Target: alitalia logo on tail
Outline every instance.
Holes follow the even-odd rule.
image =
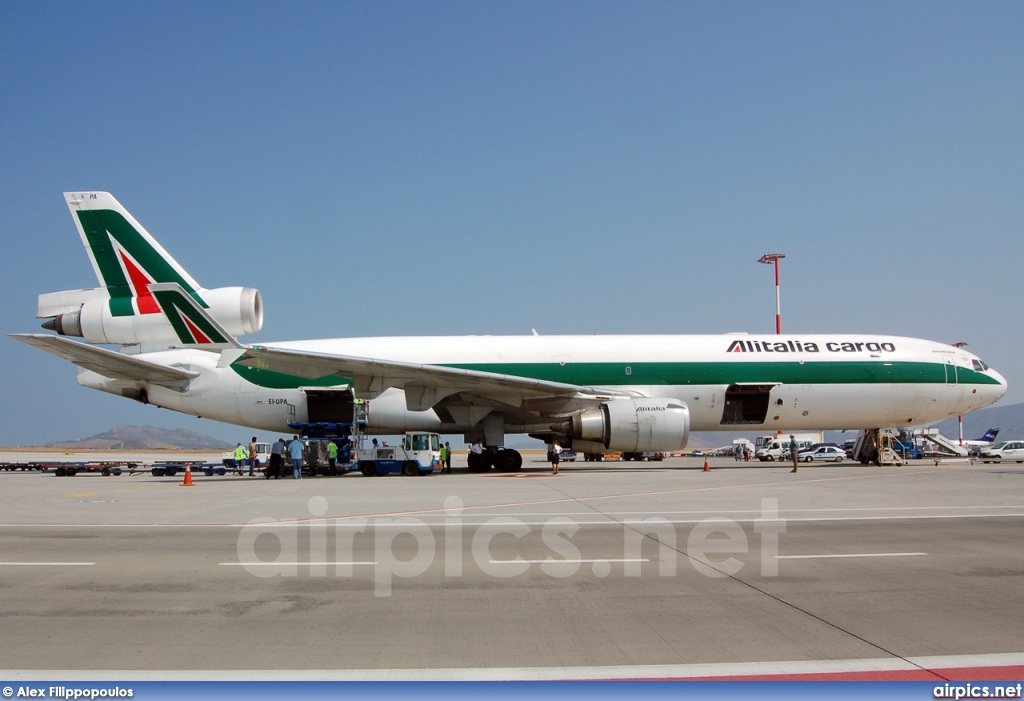
[[[112,242],[119,262],[128,279],[132,294],[135,299],[138,314],[150,314],[159,313],[159,307],[150,292],[148,286],[156,281],[152,279],[144,273],[140,265],[132,259],[131,255],[115,242]]]
[[[99,278],[110,294],[110,311],[113,316],[127,316],[159,313],[159,308],[149,290],[149,285],[155,283],[176,283],[204,308],[209,307],[199,294],[193,282],[185,278],[144,233],[139,231],[118,211],[111,209],[83,209],[75,212]]]
[[[802,342],[798,340],[779,341],[757,340],[741,340],[737,339],[730,344],[726,352],[735,353],[816,353],[823,352],[817,342]],[[865,352],[878,353],[885,352],[890,353],[896,351],[896,345],[890,342],[842,342],[828,341],[821,344],[825,352],[838,353],[846,353]]]
[[[155,284],[150,288],[153,298],[170,323],[182,344],[191,345],[230,344],[229,336],[204,313],[179,285],[173,284]]]

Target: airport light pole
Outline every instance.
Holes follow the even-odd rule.
[[[779,260],[786,257],[785,253],[764,254],[759,260],[760,263],[766,264],[770,264],[774,263],[775,269],[776,310],[776,333],[781,335],[781,317],[780,294]]]
[[[963,430],[962,413],[958,417],[959,439],[959,444],[962,448],[964,444],[963,434]],[[961,348],[969,344],[966,342],[957,342],[950,345],[957,348]]]

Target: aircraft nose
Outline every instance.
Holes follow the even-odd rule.
[[[999,373],[990,367],[986,373],[999,383],[992,385],[985,385],[983,390],[990,402],[994,402],[1001,398],[1008,391],[1008,384],[1005,378]]]

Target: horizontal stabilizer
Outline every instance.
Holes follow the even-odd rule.
[[[94,301],[107,301],[110,297],[110,292],[105,288],[90,288],[41,294],[38,298],[37,318],[47,318],[56,317],[66,313],[70,313],[80,310],[84,304]]]
[[[241,349],[245,348],[220,323],[177,283],[155,283],[147,286],[159,308],[175,331],[182,345],[200,347],[206,350],[217,348],[230,348]]]
[[[11,337],[65,359],[78,366],[115,380],[146,381],[158,384],[171,385],[187,381],[198,376],[197,373],[161,365],[105,349],[73,341],[60,337],[43,334],[10,334]]]

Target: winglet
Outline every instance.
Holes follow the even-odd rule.
[[[152,283],[148,287],[161,311],[171,325],[183,345],[196,346],[206,349],[229,348],[243,350],[247,347],[241,344],[189,294],[177,283]]]

